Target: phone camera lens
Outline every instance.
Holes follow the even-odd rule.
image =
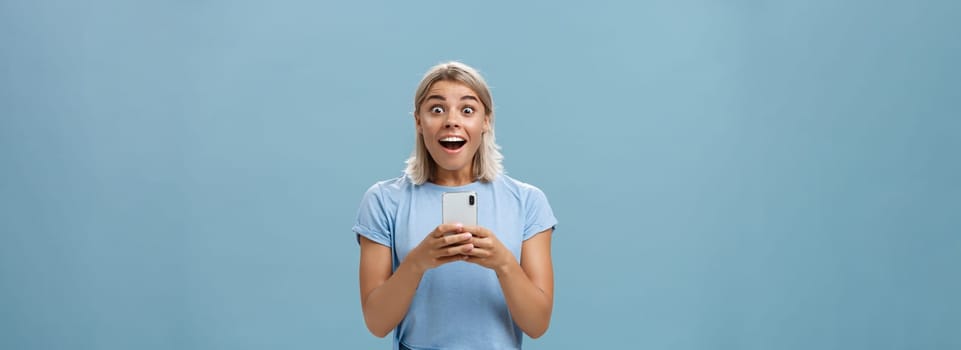
[[[474,195],[470,195],[469,198],[469,205],[474,205],[475,203],[475,199]]]

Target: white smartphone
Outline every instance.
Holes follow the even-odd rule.
[[[477,196],[475,192],[471,191],[465,191],[463,192],[447,192],[443,193],[442,202],[442,217],[443,223],[461,223],[466,226],[477,226]]]

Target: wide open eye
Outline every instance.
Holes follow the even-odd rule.
[[[473,107],[466,107],[462,109],[462,113],[467,114],[473,114],[474,112],[474,111]]]
[[[444,108],[440,106],[435,106],[431,108],[431,113],[437,114],[441,114],[444,113]]]

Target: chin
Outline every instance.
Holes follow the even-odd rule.
[[[473,161],[474,157],[473,155],[469,157],[463,154],[461,154],[456,157],[452,157],[439,151],[441,153],[439,157],[431,154],[432,158],[437,167],[449,171],[456,171],[461,170],[466,167],[470,167]]]
[[[447,171],[451,171],[453,172],[461,170],[469,166],[469,162],[467,163],[459,164],[449,164],[451,163],[445,164],[437,163],[437,166]]]

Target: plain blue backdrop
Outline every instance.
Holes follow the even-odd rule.
[[[390,341],[369,335],[362,320],[357,281],[358,248],[351,228],[362,193],[375,181],[398,176],[413,145],[412,94],[422,74],[435,63],[457,59],[479,68],[491,84],[497,110],[496,128],[509,174],[544,189],[560,222],[554,241],[556,295],[553,323],[544,338],[524,341],[528,349],[638,348],[643,349],[961,349],[961,105],[961,5],[955,1],[754,1],[521,2],[109,1],[1,0],[0,19],[0,349],[387,349]]]

